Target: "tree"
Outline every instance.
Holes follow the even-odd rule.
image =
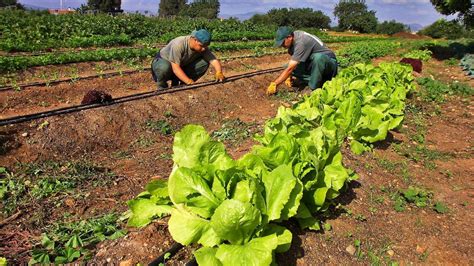
[[[97,10],[101,12],[121,12],[121,0],[88,0],[87,5],[85,6],[81,6],[82,11],[83,10]]]
[[[191,3],[187,5],[180,11],[179,15],[193,18],[200,17],[209,19],[213,19],[217,18],[220,11],[220,4],[218,0],[196,0]]]
[[[427,27],[418,32],[421,34],[426,35],[435,38],[440,38],[455,39],[463,37],[465,31],[461,25],[457,21],[453,20],[454,21],[448,21],[444,19],[440,19]]]
[[[181,10],[186,6],[186,0],[161,0],[159,6],[159,16],[161,17],[165,17],[174,16],[178,15]]]
[[[280,26],[291,26],[295,28],[309,27],[320,28],[328,28],[331,21],[330,18],[320,11],[315,11],[310,8],[283,8],[279,9],[272,9],[263,15],[259,14],[255,15],[249,20],[254,23],[273,24]]]
[[[474,25],[474,10],[473,5],[471,0],[431,0],[431,2],[439,13],[446,15],[450,15],[458,13],[458,16],[467,28],[472,28]]]
[[[405,25],[401,23],[394,20],[390,20],[392,21],[385,21],[377,25],[377,29],[376,32],[380,34],[387,34],[391,35],[400,32],[404,32],[408,31],[408,27]]]
[[[0,7],[12,7],[23,8],[23,6],[16,1],[18,0],[0,0]]]
[[[358,31],[364,33],[371,33],[375,32],[378,23],[377,19],[373,10],[369,11],[367,6],[364,0],[340,0],[338,4],[335,7],[334,12],[334,16],[338,18],[338,27],[342,30],[353,30]]]

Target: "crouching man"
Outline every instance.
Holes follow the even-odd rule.
[[[201,29],[196,31],[193,31],[191,35],[178,37],[169,42],[166,46],[159,51],[152,62],[152,75],[154,80],[157,84],[158,90],[168,89],[167,81],[171,81],[171,86],[176,86],[182,84],[188,85],[192,84],[205,74],[210,64],[215,70],[215,76],[216,80],[222,82],[225,78],[222,72],[222,66],[208,47],[211,41],[211,35],[206,29]]]
[[[280,27],[276,32],[275,46],[287,48],[291,58],[286,68],[274,82],[271,82],[267,90],[267,94],[276,94],[277,86],[284,82],[288,86],[292,86],[293,82],[292,75],[301,84],[307,84],[313,90],[323,87],[324,82],[332,79],[337,73],[337,63],[335,54],[318,38],[315,36],[303,31],[294,31],[288,27]]]

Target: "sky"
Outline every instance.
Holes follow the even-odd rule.
[[[440,18],[446,18],[435,10],[429,0],[366,0],[369,10],[375,10],[379,21],[390,20],[394,19],[405,24],[411,24],[416,23],[425,26],[429,25]],[[320,10],[330,17],[333,23],[337,22],[332,13],[335,6],[340,0],[220,0],[221,6],[221,10],[220,14],[222,17],[237,16],[250,13],[264,13],[272,8],[294,7],[292,8],[308,7],[316,10]],[[154,14],[158,9],[159,0],[122,0],[122,9],[130,12],[150,10]],[[50,8],[60,8],[60,0],[19,0],[20,3],[25,4]],[[69,7],[76,8],[88,1],[84,0],[63,0],[64,7]],[[449,20],[454,17],[448,17]]]

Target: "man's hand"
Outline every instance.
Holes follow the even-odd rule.
[[[292,86],[293,88],[293,84],[291,76],[287,78],[284,83],[285,83],[285,85],[291,88]]]
[[[187,83],[186,81],[186,85],[190,85],[194,84],[194,82],[191,78]]]
[[[266,93],[268,94],[266,95],[271,95],[276,93],[277,85],[275,82],[271,82],[267,89]]]
[[[220,72],[216,72],[215,76],[215,80],[219,82],[223,82],[225,79],[225,77],[222,72],[218,71]]]

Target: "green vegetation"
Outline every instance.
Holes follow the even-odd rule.
[[[211,136],[215,139],[222,142],[227,142],[233,145],[239,144],[243,141],[248,138],[252,135],[252,128],[254,125],[250,123],[246,123],[237,118],[238,119],[234,119],[226,121],[221,125],[221,128],[212,132]]]
[[[403,55],[403,57],[408,58],[419,59],[425,61],[429,61],[427,60],[431,59],[432,53],[430,50],[424,49],[426,50],[413,50]]]
[[[321,223],[317,215],[326,212],[350,181],[358,176],[343,166],[341,148],[344,139],[349,136],[356,145],[351,145],[356,152],[364,151],[367,144],[385,139],[388,130],[398,127],[403,119],[403,112],[406,93],[414,88],[410,69],[400,64],[379,64],[381,66],[359,65],[343,70],[340,75],[290,108],[280,107],[277,116],[266,123],[263,135],[255,137],[260,144],[254,146],[251,151],[237,160],[231,159],[222,143],[212,139],[203,127],[190,124],[175,134],[173,150],[174,169],[167,181],[154,181],[135,199],[129,202],[131,213],[129,224],[138,227],[146,225],[154,218],[171,214],[168,224],[169,231],[176,241],[185,245],[198,243],[204,246],[194,253],[199,264],[240,262],[244,264],[271,264],[274,252],[284,252],[289,249],[292,237],[290,231],[279,223],[292,218],[298,221],[301,229],[321,230]],[[358,215],[356,219],[365,222],[366,216]]]
[[[32,201],[49,200],[71,193],[74,189],[87,183],[91,183],[91,185],[96,186],[106,184],[112,175],[107,170],[87,162],[69,162],[61,163],[49,161],[37,164],[36,163],[20,164],[12,171],[8,171],[3,168],[0,172],[0,194],[3,206],[2,213],[8,215],[23,207],[31,205]]]
[[[363,33],[372,33],[376,32],[378,22],[377,18],[375,14],[376,12],[372,10],[369,11],[365,0],[340,0],[336,5],[333,12],[334,16],[338,18],[338,28],[341,30],[350,30],[357,31]]]
[[[400,47],[401,44],[392,40],[388,41],[371,41],[359,42],[350,45],[336,52],[337,53],[339,66],[343,68],[353,65],[357,63],[368,63],[372,58],[380,57],[392,53],[396,48]]]
[[[393,195],[392,198],[394,201],[394,209],[400,212],[405,210],[406,205],[410,203],[415,204],[415,206],[420,208],[428,206],[431,202],[432,196],[433,198],[433,193],[424,189],[410,186],[408,189],[399,192]]]
[[[113,240],[125,235],[126,231],[120,229],[120,227],[117,223],[118,215],[111,213],[101,217],[73,222],[66,222],[54,224],[50,226],[46,233],[42,235],[41,243],[38,243],[32,253],[32,257],[29,264],[51,264],[49,263],[60,264],[70,263],[83,256],[86,261],[91,258],[92,254],[90,250],[96,243],[106,240]]]
[[[170,123],[165,120],[152,120],[150,119],[145,122],[145,127],[150,130],[158,132],[163,135],[171,135],[174,131],[173,127]]]
[[[421,91],[421,95],[422,99],[429,102],[442,103],[445,101],[447,96],[451,95],[470,96],[474,94],[473,88],[466,84],[455,82],[448,84],[429,78],[420,78],[416,80],[418,84],[422,86],[423,90]]]

